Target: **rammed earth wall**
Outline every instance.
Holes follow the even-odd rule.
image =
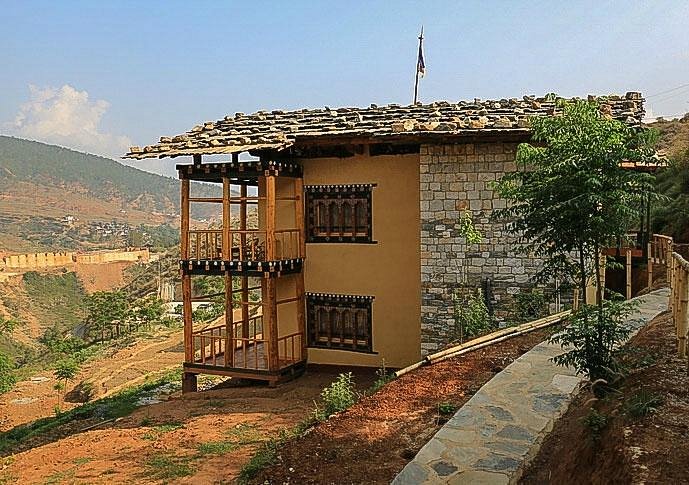
[[[483,143],[479,144],[427,145],[421,147],[420,156],[421,261],[422,295],[421,320],[421,345],[423,355],[435,351],[450,341],[455,333],[453,294],[458,288],[469,290],[490,286],[490,300],[497,320],[504,320],[508,315],[511,296],[531,287],[530,278],[537,270],[539,261],[515,252],[514,237],[506,235],[505,224],[491,220],[493,210],[506,207],[506,201],[497,197],[490,184],[507,172],[515,170],[516,143]],[[459,235],[459,218],[464,210],[471,214],[475,226],[483,235],[483,243],[467,246],[465,239]]]

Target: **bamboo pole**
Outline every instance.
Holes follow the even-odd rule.
[[[629,300],[632,298],[632,255],[631,248],[627,248],[626,251],[626,299]]]
[[[649,292],[652,287],[653,281],[653,265],[652,248],[652,244],[650,241],[647,245],[647,285]]]
[[[679,280],[678,291],[679,295],[678,302],[678,319],[677,323],[678,343],[678,351],[679,357],[683,358],[687,356],[687,333],[689,329],[689,311],[688,307],[689,303],[689,276],[685,268],[680,268],[678,272],[679,274]]]
[[[396,372],[394,377],[398,377],[426,365],[432,364],[476,350],[508,339],[559,323],[565,317],[571,313],[570,311],[563,312],[517,326],[497,331],[430,355],[418,362]]]

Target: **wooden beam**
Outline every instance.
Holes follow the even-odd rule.
[[[183,311],[183,316],[184,328],[183,332],[184,336],[185,362],[193,363],[194,359],[193,338],[192,305],[191,304],[191,275],[182,275],[181,279],[182,287]]]
[[[222,243],[222,247],[223,259],[227,261],[232,260],[231,251],[232,247],[231,224],[231,183],[229,177],[223,175],[223,195],[222,199],[223,205],[222,230],[223,230]]]
[[[307,349],[305,295],[305,283],[304,268],[300,272],[295,275],[295,283],[297,303],[297,309],[296,313],[298,330],[301,335],[300,361],[306,359],[307,353]],[[299,244],[299,257],[306,258],[305,212],[304,201],[303,178],[295,178],[294,183],[294,194],[297,200],[295,202],[295,216],[296,226],[298,230]]]
[[[181,259],[188,260],[188,238],[190,219],[190,205],[189,201],[190,189],[190,183],[189,179],[182,179],[181,184],[181,213],[180,236],[180,249]]]
[[[278,342],[277,312],[276,299],[276,278],[267,277],[262,280],[263,294],[263,329],[267,343],[266,352],[267,366],[269,371],[277,371],[279,367]]]
[[[245,259],[246,242],[247,220],[247,186],[241,186],[240,191],[241,200],[240,209],[240,260]],[[241,276],[241,293],[240,297],[241,301],[242,321],[242,338],[249,338],[249,293],[248,276]]]
[[[265,216],[266,238],[266,259],[269,261],[275,260],[275,238],[276,216],[276,203],[275,199],[276,195],[276,179],[275,175],[271,174],[265,177],[266,183],[266,209]]]
[[[234,367],[234,347],[233,296],[232,286],[233,284],[233,279],[231,274],[229,271],[225,273],[225,301],[225,324],[226,328],[225,351],[224,353],[225,357],[224,362],[226,367]]]

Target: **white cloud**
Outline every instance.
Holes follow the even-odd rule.
[[[69,85],[65,85],[60,88],[49,87],[43,88],[30,85],[30,100],[22,105],[14,120],[5,124],[4,128],[14,135],[60,145],[86,152],[119,158],[132,144],[130,139],[125,136],[102,132],[100,126],[101,119],[111,105],[106,100],[90,100],[88,92],[80,91]]]

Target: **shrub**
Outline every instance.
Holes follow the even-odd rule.
[[[493,323],[484,299],[482,290],[477,288],[476,292],[466,297],[461,297],[458,289],[453,296],[454,309],[455,335],[455,339],[462,342],[468,338],[474,337],[485,333],[493,328]]]
[[[16,382],[15,367],[10,357],[0,352],[0,394],[4,393],[8,391],[13,387]]]
[[[591,432],[594,439],[598,440],[600,437],[602,432],[608,424],[608,417],[594,409],[592,409],[587,416],[583,418],[583,422]]]
[[[323,405],[323,409],[316,409],[315,414],[322,420],[326,419],[333,414],[347,409],[356,402],[356,396],[351,372],[344,374],[340,374],[337,379],[321,392],[321,400]]]
[[[515,306],[514,317],[518,324],[529,322],[544,317],[548,315],[548,302],[542,290],[537,289],[533,289],[529,292],[525,292],[519,293],[514,296],[514,302]]]
[[[616,349],[628,336],[631,330],[625,319],[634,311],[637,306],[636,302],[613,300],[604,300],[600,308],[593,305],[583,305],[577,312],[570,315],[566,320],[567,326],[560,332],[551,337],[550,342],[559,343],[564,348],[571,348],[562,354],[552,359],[558,365],[574,367],[578,373],[585,374],[593,381],[600,379],[609,379],[618,373],[619,367],[616,354]]]

